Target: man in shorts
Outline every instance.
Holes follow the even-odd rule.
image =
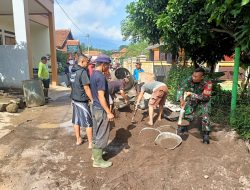
[[[78,145],[82,144],[82,139],[80,133],[80,127],[86,127],[86,135],[87,133],[88,143],[89,143],[88,148],[92,148],[92,118],[89,105],[89,100],[93,103],[93,99],[90,88],[90,82],[87,73],[86,69],[88,65],[88,57],[83,55],[81,55],[78,59],[78,64],[75,64],[72,68],[72,72],[70,76],[71,88],[71,96],[72,100],[73,112],[72,123],[74,124],[74,128],[76,137],[76,145]]]
[[[48,60],[47,57],[43,56],[42,58],[41,56],[41,61],[39,62],[38,71],[38,78],[42,80],[43,85],[44,89],[43,88],[45,99],[47,102],[49,98],[48,95],[48,91],[50,83],[49,72],[47,65],[46,65]]]
[[[167,88],[166,84],[158,81],[155,81],[155,76],[152,74],[148,76],[152,79],[149,79],[149,82],[146,83],[142,85],[141,90],[138,96],[136,105],[135,109],[137,109],[140,102],[145,92],[152,95],[149,101],[149,118],[148,125],[152,126],[153,124],[153,117],[154,109],[158,107],[156,106],[159,106],[159,111],[158,120],[161,120],[161,118],[163,111],[163,107],[165,103],[168,89]]]
[[[102,153],[103,155],[103,149],[107,146],[110,130],[110,125],[109,121],[113,120],[114,116],[111,111],[109,107],[109,92],[107,79],[106,79],[104,74],[109,68],[111,60],[107,55],[99,55],[96,60],[96,66],[90,80],[91,90],[93,97],[93,147],[92,151],[93,161],[93,167],[107,168],[111,166],[113,162],[103,160]]]

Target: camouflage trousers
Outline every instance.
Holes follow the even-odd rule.
[[[185,106],[185,111],[184,118],[190,121],[190,122],[193,121],[194,117],[197,116],[201,117],[202,119],[202,123],[201,130],[204,131],[211,131],[210,117],[209,116],[210,110],[210,106],[209,102],[204,102],[200,103],[189,101],[188,101]]]

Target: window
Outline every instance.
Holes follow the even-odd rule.
[[[16,44],[15,41],[15,37],[5,36],[5,45],[15,45]]]
[[[15,33],[10,31],[0,29],[0,45],[15,45],[16,43],[15,37]]]
[[[0,33],[0,45],[3,45],[2,33],[1,35]]]
[[[0,28],[0,45],[3,45],[3,41],[2,30]]]

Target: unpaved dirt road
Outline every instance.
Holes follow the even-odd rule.
[[[234,132],[225,132],[221,127],[216,127],[212,135],[213,139],[210,145],[203,145],[196,129],[192,129],[181,145],[174,150],[164,149],[154,144],[153,140],[158,133],[152,130],[146,130],[140,134],[139,133],[146,122],[146,112],[138,112],[135,126],[130,123],[132,116],[131,110],[121,111],[119,116],[116,120],[110,135],[110,142],[105,157],[113,162],[113,167],[106,169],[92,168],[91,151],[87,147],[87,143],[80,146],[74,146],[75,140],[70,122],[71,114],[71,109],[69,97],[65,95],[42,107],[25,109],[21,114],[11,118],[11,124],[5,128],[13,131],[0,139],[0,190],[43,190],[47,189],[90,190],[162,190],[204,190],[208,189],[221,190],[250,190],[250,154],[245,142],[236,138]],[[172,125],[163,127],[162,130],[173,131],[174,123],[163,120],[155,124],[155,128],[164,125]]]

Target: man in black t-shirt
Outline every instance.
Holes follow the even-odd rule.
[[[109,108],[109,94],[108,83],[103,73],[108,71],[111,60],[107,55],[99,55],[96,60],[96,66],[95,70],[92,75],[90,80],[91,90],[93,97],[93,147],[92,151],[93,161],[93,167],[97,167],[106,168],[111,166],[113,162],[103,160],[102,156],[103,150],[107,145],[110,131],[110,126],[109,121],[113,120],[114,116]]]
[[[81,55],[78,59],[78,64],[75,64],[72,68],[72,72],[70,76],[71,88],[72,88],[71,93],[72,102],[73,110],[72,123],[74,124],[74,128],[76,137],[76,145],[78,145],[82,144],[82,139],[80,133],[80,127],[86,127],[86,131],[89,144],[89,148],[92,148],[92,126],[93,126],[91,113],[88,100],[90,99],[91,102],[93,102],[93,99],[89,85],[90,83],[87,73],[86,69],[88,65],[88,57],[83,55]]]

